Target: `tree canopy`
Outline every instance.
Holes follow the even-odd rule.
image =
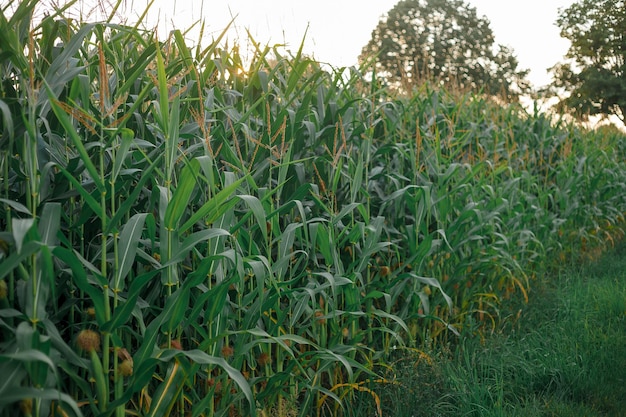
[[[568,96],[560,101],[558,109],[570,112],[584,120],[590,115],[617,115],[626,125],[626,5],[624,0],[582,0],[561,11],[557,23],[561,31],[561,36],[572,42],[566,57],[568,61],[555,65],[552,69],[555,79],[555,86],[564,89]]]
[[[494,36],[487,18],[478,16],[475,8],[460,0],[403,0],[396,4],[380,21],[372,33],[371,39],[362,51],[360,61],[374,59],[376,71],[391,83],[406,88],[426,80],[433,80],[465,89],[480,90],[488,94],[496,94],[513,101],[529,87],[525,78],[528,72],[518,70],[518,62],[511,49],[501,46],[494,48]]]

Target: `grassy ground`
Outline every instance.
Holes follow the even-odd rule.
[[[519,316],[513,310],[508,328],[484,340],[466,340],[454,354],[441,354],[431,362],[418,355],[400,356],[388,378],[396,383],[379,387],[384,415],[403,416],[437,415],[448,416],[624,416],[626,412],[626,246],[622,246],[594,263],[570,269],[539,286]]]

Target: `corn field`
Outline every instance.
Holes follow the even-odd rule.
[[[502,303],[529,299],[535,277],[568,262],[594,257],[623,236],[626,207],[626,136],[613,128],[588,131],[560,119],[514,105],[503,106],[477,94],[451,92],[426,84],[408,96],[392,92],[366,68],[329,69],[303,55],[257,44],[253,58],[244,60],[236,47],[224,49],[221,36],[207,46],[190,46],[180,30],[159,41],[153,32],[111,22],[87,23],[65,18],[61,10],[35,22],[36,0],[25,0],[2,8],[0,27],[0,416],[357,416],[354,400],[367,401],[377,415],[381,399],[375,387],[389,382],[380,373],[393,351],[419,352],[425,343],[452,344],[461,337],[491,333],[507,318],[500,314]]]

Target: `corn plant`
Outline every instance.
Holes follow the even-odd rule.
[[[114,14],[101,23],[67,19],[63,8],[35,23],[36,0],[3,9],[1,80],[0,328],[3,336],[0,366],[9,377],[0,387],[1,415],[229,415],[356,415],[351,403],[368,399],[380,415],[382,402],[375,384],[390,384],[385,362],[399,351],[414,351],[426,343],[447,343],[472,334],[482,335],[500,326],[500,306],[510,298],[528,299],[535,275],[567,259],[589,255],[622,236],[624,202],[623,135],[613,131],[590,133],[515,106],[503,108],[478,95],[448,92],[427,84],[405,97],[384,88],[368,68],[326,69],[299,50],[292,53],[249,40],[255,51],[245,60],[237,47],[225,48],[222,33],[207,46],[189,47],[181,31],[159,40],[154,32],[115,22]]]

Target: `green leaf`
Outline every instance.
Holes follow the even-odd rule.
[[[42,323],[55,349],[60,352],[64,360],[76,367],[86,369],[88,368],[88,361],[85,359],[80,357],[68,344],[68,343],[60,333],[53,322],[49,319],[43,319]]]
[[[103,219],[106,215],[105,211],[100,204],[83,185],[76,177],[76,175],[63,167],[59,165],[55,165],[60,171],[68,180],[74,187],[79,193],[89,207],[99,218]]]
[[[16,245],[17,253],[20,254],[27,235],[35,223],[33,218],[27,219],[18,219],[14,218],[12,221],[13,237]]]
[[[222,358],[212,356],[202,351],[198,350],[181,351],[179,350],[170,349],[162,351],[158,358],[161,361],[168,362],[176,356],[183,355],[198,364],[205,365],[218,366],[228,373],[229,376],[239,387],[244,394],[250,405],[250,410],[248,410],[250,416],[256,416],[256,410],[254,398],[252,392],[248,383],[241,373]]]
[[[447,304],[450,309],[454,308],[453,307],[453,303],[451,298],[444,291],[440,283],[437,279],[428,277],[424,277],[420,276],[410,273],[409,275],[414,279],[423,283],[434,287],[439,289]]]
[[[21,252],[11,254],[9,257],[2,261],[2,268],[0,268],[0,279],[1,279],[8,275],[14,269],[20,265],[22,261],[33,255],[39,251],[41,247],[41,242],[27,242],[22,248]]]
[[[76,57],[77,52],[83,47],[83,41],[97,24],[83,24],[77,32],[72,35],[68,42],[64,44],[60,54],[54,60],[49,66],[45,76],[44,83],[48,95],[40,94],[38,98],[37,106],[39,109],[39,117],[46,118],[48,111],[48,104],[54,107],[60,94],[70,81],[85,69],[77,65],[79,61]]]
[[[43,243],[49,246],[53,246],[57,244],[57,234],[60,229],[61,215],[61,204],[49,202],[44,204],[42,212],[38,223],[39,234]]]
[[[0,372],[3,377],[0,381],[0,398],[3,398],[4,393],[8,391],[13,388],[21,386],[22,382],[28,375],[24,366],[16,362],[4,362],[0,364]]]
[[[215,286],[205,293],[199,298],[201,300],[210,301],[205,311],[205,319],[210,323],[214,323],[219,314],[223,309],[228,298],[227,293],[230,286],[235,280],[228,280],[222,282]]]
[[[406,324],[401,318],[396,315],[388,313],[379,309],[373,308],[371,311],[371,313],[377,316],[384,318],[389,319],[399,324],[406,333],[406,334],[410,334],[410,332]]]
[[[189,308],[190,295],[190,291],[188,287],[184,287],[178,290],[177,290],[174,296],[172,296],[173,301],[171,306],[168,310],[169,312],[167,321],[161,329],[169,334],[172,334],[177,327],[178,327],[185,317],[185,315]]]
[[[121,142],[119,147],[116,151],[115,156],[115,160],[113,166],[111,174],[111,182],[115,183],[123,166],[125,160],[128,156],[128,152],[133,142],[134,138],[134,132],[130,129],[126,128],[122,128],[119,132],[121,137]]]
[[[159,45],[155,43],[151,43],[150,45],[146,46],[142,53],[138,58],[134,66],[125,72],[124,84],[118,88],[117,93],[120,96],[126,94],[137,82],[141,80],[140,76],[145,74],[145,68],[152,62],[152,59],[155,55]]]
[[[168,81],[165,69],[165,66],[160,46],[157,44],[155,49],[157,65],[157,84],[159,96],[158,111],[162,131],[169,133],[169,96]]]
[[[198,243],[221,237],[232,236],[229,232],[223,229],[215,228],[210,228],[192,234],[185,239],[180,246],[164,266],[173,265],[183,260]]]
[[[128,322],[132,315],[132,313],[137,306],[137,301],[140,296],[142,288],[150,282],[160,271],[154,270],[136,277],[132,281],[129,287],[128,294],[126,300],[121,302],[121,306],[118,306],[115,310],[111,320],[101,325],[100,327],[103,332],[109,332],[122,326]]]
[[[134,186],[129,196],[125,198],[114,215],[107,223],[107,227],[104,233],[108,233],[117,228],[118,223],[124,218],[127,217],[132,207],[137,204],[137,201],[140,194],[145,191],[144,186],[148,180],[152,179],[152,173],[158,166],[163,156],[159,155],[155,160],[151,162],[149,166],[143,170],[141,177]]]
[[[233,207],[235,203],[229,204],[225,204],[229,197],[234,193],[237,188],[247,177],[244,177],[225,187],[199,208],[195,213],[191,215],[189,219],[178,228],[181,234],[183,233],[201,219],[203,219],[205,223],[209,224],[213,222],[226,212]]]
[[[3,407],[20,401],[26,399],[57,401],[65,405],[70,407],[70,411],[72,411],[74,416],[79,417],[83,415],[72,397],[55,389],[41,389],[29,387],[10,387],[0,397],[0,406]]]
[[[267,232],[266,220],[266,215],[265,210],[259,199],[253,196],[249,195],[240,195],[236,196],[247,204],[250,211],[254,216],[261,232],[264,236]]]
[[[143,340],[140,347],[134,357],[135,366],[140,366],[150,358],[157,344],[157,340],[162,326],[169,322],[174,312],[179,310],[179,300],[183,292],[187,292],[190,290],[183,285],[183,286],[179,288],[166,300],[165,305],[159,315],[153,319],[146,329],[143,336]]]
[[[125,225],[119,237],[118,253],[118,257],[116,261],[117,268],[111,283],[111,289],[117,291],[121,291],[125,288],[124,280],[135,262],[135,258],[146,217],[149,215],[146,213],[138,213],[131,217]]]
[[[97,188],[101,192],[106,192],[106,189],[98,171],[96,167],[91,160],[80,135],[76,130],[65,111],[56,100],[56,98],[46,82],[46,90],[50,99],[49,102],[55,115],[61,124],[65,132],[69,137],[71,141],[78,153],[90,176]],[[101,210],[95,210],[97,214]]]
[[[31,214],[30,210],[20,203],[10,200],[2,198],[0,198],[0,202],[7,204],[9,206],[20,213],[28,215],[32,217],[32,212]]]
[[[167,415],[171,415],[171,412],[184,386],[184,380],[186,377],[183,367],[179,361],[170,361],[167,372],[165,377],[152,396],[149,410],[145,417],[158,417]]]
[[[56,247],[53,251],[54,255],[70,267],[72,274],[73,283],[81,290],[88,294],[95,310],[97,322],[101,324],[105,322],[105,302],[104,293],[102,287],[104,282],[90,282],[87,277],[85,265],[86,260],[78,258],[80,255],[68,249],[60,247]],[[93,284],[98,284],[100,288],[95,287]]]
[[[0,354],[0,359],[12,360],[22,362],[36,362],[34,361],[42,362],[49,366],[52,370],[56,372],[56,366],[53,360],[49,356],[38,350],[33,349],[29,349],[13,353]]]
[[[198,161],[194,159],[185,165],[182,171],[176,188],[175,189],[171,199],[168,203],[164,219],[165,227],[170,230],[176,229],[184,213],[188,210],[188,206],[191,195],[196,185],[197,177],[200,169],[200,165]]]

